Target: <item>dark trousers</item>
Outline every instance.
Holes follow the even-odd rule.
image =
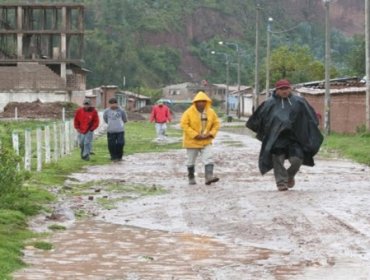
[[[119,132],[117,133],[107,133],[108,145],[109,153],[110,151],[111,160],[118,160],[122,159],[123,154],[123,150],[125,143],[125,141],[124,132]]]
[[[272,158],[273,164],[274,174],[277,185],[282,184],[287,184],[289,179],[294,179],[295,176],[299,170],[302,164],[302,160],[298,157],[294,156],[289,157],[288,159],[291,165],[287,170],[284,166],[284,163],[287,157],[283,154],[280,155],[272,154]]]

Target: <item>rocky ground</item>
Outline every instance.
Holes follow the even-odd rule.
[[[68,230],[54,234],[48,238],[55,248],[47,252],[28,247],[25,252],[25,261],[31,265],[15,274],[14,279],[209,279],[229,280],[264,279],[350,279],[357,280],[370,278],[370,168],[346,160],[318,158],[314,168],[303,167],[297,177],[297,186],[288,192],[277,192],[271,173],[262,177],[257,170],[257,160],[260,143],[251,136],[225,132],[220,132],[214,147],[216,172],[222,179],[219,183],[209,186],[204,185],[203,169],[200,163],[197,167],[197,186],[187,186],[185,167],[185,150],[178,150],[159,154],[153,153],[128,156],[123,162],[104,166],[91,167],[84,172],[73,174],[65,186],[73,192],[74,184],[84,184],[85,187],[61,202],[62,216],[74,216],[65,209],[72,208],[76,212],[91,213],[88,217],[68,223]]]

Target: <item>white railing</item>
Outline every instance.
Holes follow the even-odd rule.
[[[52,162],[56,162],[67,155],[71,154],[73,150],[79,147],[78,134],[74,127],[73,120],[66,120],[68,121],[56,122],[40,127],[33,131],[31,129],[27,129],[23,132],[15,131],[12,132],[12,142],[13,148],[16,154],[22,156],[24,162],[18,167],[31,172],[32,168],[38,171],[42,171],[43,166]],[[103,112],[99,112],[100,125],[95,132],[95,137],[101,134],[105,131],[106,127],[102,117]],[[20,140],[24,136],[24,142]],[[35,164],[32,163],[36,160]]]

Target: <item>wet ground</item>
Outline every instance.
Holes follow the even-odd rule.
[[[214,147],[216,172],[222,178],[219,183],[209,186],[204,185],[203,166],[197,165],[197,186],[188,186],[186,180],[184,150],[162,153],[139,154],[127,157],[123,162],[105,166],[90,167],[86,172],[71,175],[71,180],[82,182],[123,182],[127,184],[148,186],[156,190],[160,186],[166,191],[153,195],[140,195],[126,199],[117,199],[120,193],[111,194],[106,190],[94,195],[112,199],[114,206],[101,209],[88,199],[87,193],[64,202],[76,208],[89,206],[95,216],[78,220],[66,231],[52,235],[48,240],[54,244],[54,250],[47,252],[28,247],[25,253],[25,260],[31,266],[15,274],[15,279],[201,279],[237,280],[254,279],[337,279],[350,280],[370,279],[370,168],[346,160],[318,158],[314,168],[303,167],[296,179],[298,185],[288,192],[277,192],[272,175],[260,176],[257,167],[257,160],[260,143],[248,135],[220,132]]]

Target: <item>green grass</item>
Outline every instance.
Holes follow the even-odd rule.
[[[25,240],[34,236],[33,233],[27,230],[26,217],[22,212],[10,210],[0,209],[0,279],[10,279],[8,276],[11,272],[21,268],[25,265],[21,260],[21,253],[20,249],[24,246],[24,242]]]
[[[54,201],[55,197],[49,192],[50,187],[55,186],[61,186],[67,178],[69,174],[80,171],[84,166],[101,165],[110,163],[106,137],[104,135],[94,142],[94,152],[97,154],[92,157],[91,161],[87,162],[80,159],[79,151],[75,150],[69,155],[61,159],[57,162],[44,166],[43,171],[39,173],[35,172],[26,173],[26,180],[23,187],[19,192],[0,195],[0,279],[11,279],[10,274],[16,270],[24,266],[24,264],[21,260],[22,254],[22,250],[29,238],[35,237],[35,234],[27,230],[27,218],[36,214],[41,210],[48,210],[50,203]],[[177,149],[181,147],[181,143],[165,145],[158,145],[152,141],[155,137],[155,130],[154,125],[147,122],[129,122],[126,127],[126,138],[125,155],[130,155],[135,153],[152,152],[159,152],[166,151],[170,149]],[[0,134],[4,143],[8,140],[10,144],[11,131],[16,130],[21,131],[27,128],[35,129],[49,122],[31,121],[18,121],[16,122],[0,122]],[[148,195],[157,192],[144,187],[142,189],[138,188],[134,191]],[[42,242],[32,245],[42,249],[51,249],[50,244]],[[181,132],[170,128],[168,132],[171,137],[181,137]],[[83,217],[87,214],[82,210],[75,215],[78,217]],[[124,187],[112,184],[110,189],[115,190]],[[127,192],[130,187],[126,187]],[[9,136],[7,140],[5,136]]]
[[[53,245],[50,243],[42,241],[37,241],[32,244],[35,248],[46,251],[48,250],[52,250],[53,249]]]
[[[66,230],[66,227],[62,225],[56,224],[52,224],[54,225],[51,225],[47,228],[54,231],[62,231]]]
[[[351,135],[345,134],[332,134],[326,138],[322,147],[322,154],[334,152],[342,156],[363,164],[370,165],[370,133],[364,133],[362,134]]]

